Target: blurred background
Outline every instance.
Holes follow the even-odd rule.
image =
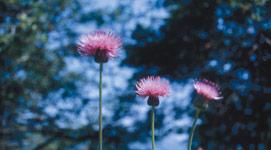
[[[161,104],[156,109],[156,150],[183,150],[187,148],[188,135],[192,123],[195,110],[192,105],[192,100],[197,96],[192,85],[193,78],[206,78],[220,85],[224,99],[220,101],[212,101],[207,111],[200,114],[200,119],[194,136],[193,149],[201,147],[207,150],[271,150],[271,4],[270,0],[136,0],[82,0],[78,1],[66,0],[0,0],[0,145],[0,150],[98,150],[98,71],[99,67],[92,58],[79,56],[76,50],[76,42],[80,35],[97,29],[114,31],[123,37],[124,48],[120,51],[121,57],[113,59],[104,65],[103,119],[104,133],[104,150],[151,150],[151,129],[150,109],[145,100],[135,95],[135,84],[139,79],[148,75],[160,75],[170,80],[173,92],[170,96],[161,99]]]

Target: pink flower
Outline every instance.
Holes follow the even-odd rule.
[[[219,86],[205,79],[201,80],[195,80],[193,84],[194,87],[196,91],[199,95],[201,95],[210,100],[212,99],[217,100],[224,98],[220,96],[219,87]]]
[[[136,87],[137,89],[136,93],[140,95],[141,97],[145,97],[144,98],[149,96],[148,103],[148,105],[153,106],[158,106],[159,104],[159,96],[163,96],[161,97],[168,95],[171,91],[169,81],[165,79],[161,79],[159,76],[155,77],[154,76],[150,76],[142,79],[136,83]]]
[[[153,76],[149,76],[149,77],[141,79],[140,81],[136,83],[136,87],[137,89],[136,93],[145,98],[145,97],[150,96],[156,97],[161,96],[165,96],[169,94],[171,90],[170,91],[170,86],[169,81],[165,79],[161,79],[159,76],[155,77]]]
[[[95,61],[98,62],[107,62],[110,57],[115,57],[119,56],[117,53],[118,50],[122,48],[122,42],[121,37],[116,34],[112,32],[106,31],[94,31],[91,33],[86,35],[82,35],[80,38],[80,41],[77,42],[78,52],[80,55],[87,56],[95,56]]]
[[[196,150],[205,150],[201,147],[197,147],[199,148]]]

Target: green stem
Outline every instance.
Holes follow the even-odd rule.
[[[155,143],[154,130],[154,120],[155,112],[155,108],[156,107],[152,106],[152,150],[155,150]]]
[[[201,111],[198,107],[196,112],[194,121],[192,127],[189,138],[188,149],[189,150],[191,150],[192,142],[193,137],[196,125],[197,120],[200,112]]]
[[[103,64],[101,61],[100,66],[100,76],[99,91],[99,150],[102,150],[102,76],[103,68]]]

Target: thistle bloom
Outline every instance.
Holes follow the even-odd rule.
[[[86,35],[82,35],[77,43],[78,50],[77,50],[80,55],[85,56],[94,56],[95,61],[98,62],[107,62],[109,58],[119,56],[117,53],[118,50],[122,48],[122,42],[121,37],[116,34],[112,32],[106,31],[94,31],[91,33]]]
[[[147,103],[150,106],[152,106],[151,116],[152,120],[151,122],[152,132],[152,150],[155,150],[155,141],[154,130],[155,106],[158,106],[159,104],[159,96],[165,96],[169,94],[171,90],[170,87],[169,81],[165,79],[161,79],[158,75],[157,77],[152,76],[148,76],[148,77],[142,79],[136,83],[136,85],[137,91],[134,91],[142,97],[149,97]]]
[[[219,86],[212,82],[205,79],[202,80],[195,80],[193,84],[193,85],[195,89],[198,94],[203,96],[207,99],[210,100],[214,99],[212,100],[218,100],[224,98],[220,96],[219,87]]]
[[[205,150],[201,147],[197,147],[199,148],[196,150]]]
[[[200,113],[200,111],[205,110],[207,109],[208,105],[208,100],[218,100],[224,98],[220,96],[219,87],[219,86],[214,83],[209,81],[205,79],[201,79],[203,80],[195,80],[193,84],[194,87],[197,93],[205,98],[204,101],[204,103],[198,102],[199,103],[194,103],[194,106],[198,108],[197,109],[195,116],[195,119],[193,123],[189,138],[188,146],[188,150],[191,150],[192,145],[192,141],[196,125],[196,123]],[[198,149],[199,150],[203,150],[200,146]]]
[[[153,106],[157,106],[159,105],[159,101],[158,97],[161,96],[163,97],[164,96],[168,95],[170,92],[171,91],[169,81],[165,79],[161,79],[159,76],[155,77],[154,76],[150,76],[142,79],[136,83],[136,87],[137,89],[136,93],[140,95],[141,97],[145,97],[144,98],[149,96],[148,103],[148,105]]]

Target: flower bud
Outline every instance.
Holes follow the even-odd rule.
[[[108,58],[107,54],[105,50],[97,50],[94,57],[95,62],[100,63],[104,63],[108,62],[109,56]]]
[[[149,97],[147,101],[147,104],[150,106],[158,106],[159,104],[159,98],[158,97],[150,96]]]

